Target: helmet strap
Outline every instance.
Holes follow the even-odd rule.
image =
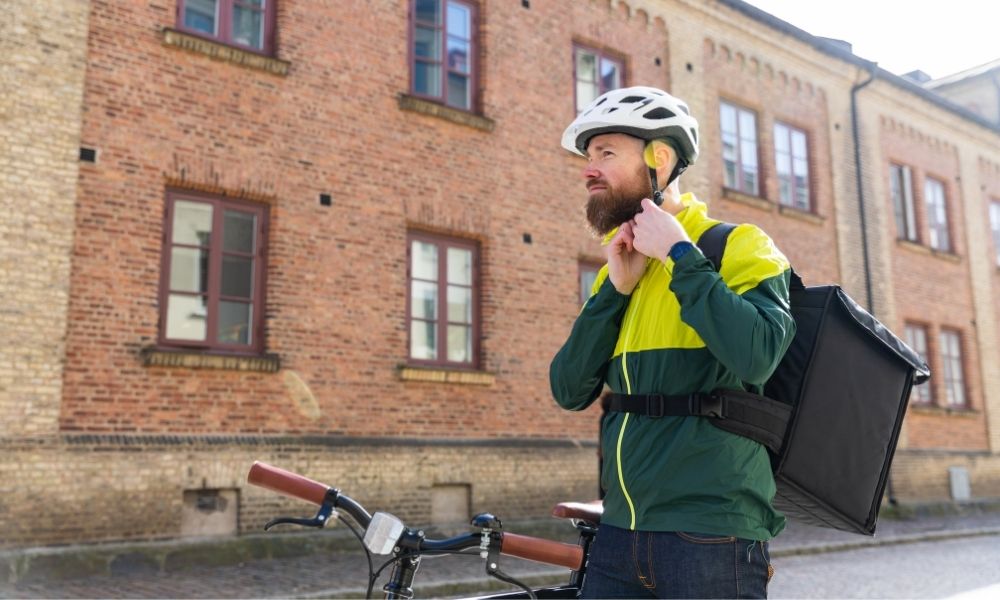
[[[658,180],[655,168],[649,166],[649,172],[650,176],[653,202],[658,206],[662,205],[663,199],[662,189],[665,189],[685,171],[688,165],[684,160],[680,158],[675,145],[671,143],[669,144],[678,158],[664,186],[661,190],[658,185]]]

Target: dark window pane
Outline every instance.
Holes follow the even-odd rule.
[[[431,23],[441,25],[441,5],[440,0],[416,0],[416,20]]]
[[[234,344],[250,344],[252,339],[251,321],[252,315],[252,305],[247,303],[220,301],[219,310],[217,333],[219,343]]]
[[[448,75],[448,96],[447,105],[463,108],[470,108],[469,85],[468,77],[452,73]]]
[[[174,243],[181,244],[203,246],[208,246],[210,242],[210,235],[212,224],[213,206],[204,202],[177,201],[174,206],[174,212],[172,240]]]
[[[441,96],[441,65],[424,63],[418,61],[415,63],[414,82],[414,88],[417,93],[433,96]]]
[[[170,283],[170,291],[176,291],[206,293],[208,289],[208,260],[209,254],[208,250],[182,247],[174,247],[171,252]]]
[[[221,292],[222,296],[231,296],[243,298],[251,298],[253,286],[253,259],[246,257],[223,255],[222,264]]]
[[[439,61],[441,56],[441,36],[439,31],[434,29],[417,26],[415,33],[415,54],[419,57],[431,59],[435,61]]]
[[[168,299],[166,322],[166,337],[175,340],[206,341],[207,312],[206,298],[201,296],[195,296],[171,294]]]
[[[234,42],[254,48],[259,49],[263,47],[262,41],[263,37],[263,12],[260,10],[249,9],[238,6],[234,6],[232,32]]]
[[[229,252],[254,253],[254,241],[256,226],[256,216],[251,213],[229,210],[224,210],[223,240],[223,250]]]
[[[217,35],[217,0],[186,0],[184,7],[184,27],[206,33],[212,35]]]

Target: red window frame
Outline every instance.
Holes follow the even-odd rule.
[[[276,18],[276,0],[261,0],[264,6],[257,8],[248,0],[215,0],[217,13],[216,18],[216,32],[212,34],[185,25],[186,8],[191,0],[177,0],[176,27],[180,30],[193,35],[252,52],[268,56],[274,56],[274,37]],[[233,37],[233,16],[236,5],[248,10],[261,11],[263,24],[262,29],[261,48],[238,42]]]
[[[481,358],[480,342],[481,322],[480,296],[481,292],[480,245],[473,240],[451,237],[420,231],[409,231],[407,235],[407,297],[406,306],[407,360],[408,364],[423,366],[436,366],[463,369],[475,369],[479,367]],[[413,358],[412,353],[412,333],[413,321],[426,319],[414,319],[412,306],[414,275],[413,270],[413,254],[412,250],[414,241],[432,244],[437,248],[438,257],[436,338],[438,342],[436,355],[434,359]],[[450,323],[447,318],[448,312],[448,274],[447,253],[448,247],[471,251],[471,282],[469,286],[471,290],[471,349],[472,355],[469,361],[448,361],[448,342],[447,329],[449,324],[468,325],[464,323]]]
[[[761,188],[761,176],[760,145],[758,132],[759,122],[756,111],[725,100],[720,101],[719,121],[721,142],[723,174],[723,183],[724,187],[743,193],[759,197]],[[726,169],[725,140],[727,135],[735,135],[736,140],[735,149],[735,180],[729,181]],[[754,177],[752,189],[748,188],[744,173],[746,169],[746,158],[743,151],[743,144],[753,142],[754,152]],[[722,116],[723,109],[727,107],[734,110],[736,118],[736,132],[727,132],[724,128],[725,120]],[[742,114],[750,115],[753,119],[752,139],[740,124]]]
[[[611,90],[626,87],[625,68],[625,62],[623,58],[614,54],[581,44],[574,43],[572,58],[574,87],[573,92],[575,112],[579,114],[586,105],[581,106],[578,94],[578,89],[581,82],[577,71],[578,59],[578,53],[585,52],[595,55],[597,67],[597,78],[596,82],[598,87],[596,98]],[[618,87],[608,86],[601,76],[602,66],[605,62],[614,63],[618,74]]]
[[[164,215],[164,231],[162,240],[159,309],[158,345],[167,348],[183,348],[231,354],[243,354],[258,355],[264,352],[264,337],[268,211],[266,205],[229,199],[193,192],[172,190],[167,192]],[[172,250],[175,246],[193,248],[197,246],[174,243],[173,232],[175,207],[178,200],[212,205],[212,232],[208,246],[199,246],[208,249],[207,291],[202,292],[171,291]],[[217,335],[219,302],[227,300],[221,293],[223,255],[252,257],[254,261],[252,276],[251,306],[252,316],[250,322],[252,329],[249,344],[218,342]],[[189,296],[203,296],[207,297],[206,340],[172,339],[167,337],[169,298],[172,293]],[[248,254],[223,251],[223,226],[225,209],[254,214],[256,219],[254,252]],[[243,302],[244,298],[232,298]]]
[[[930,364],[930,354],[928,345],[929,341],[929,328],[923,324],[908,321],[905,325],[905,333],[906,343],[928,364]],[[910,401],[914,404],[927,406],[934,404],[934,396],[932,387],[929,381],[920,385],[916,385],[911,388]]]
[[[945,401],[949,408],[968,408],[969,404],[968,392],[966,387],[963,358],[964,354],[963,343],[963,336],[960,330],[956,329],[943,327],[939,334],[939,349],[941,358],[942,374],[942,383],[945,393]]]
[[[912,181],[913,179],[912,170],[909,166],[890,162],[890,195],[892,202],[897,231],[897,239],[918,243],[920,242],[919,228],[916,219],[916,206],[914,198]]]
[[[418,0],[411,0],[409,36],[410,92],[415,96],[434,101],[456,109],[474,113],[478,111],[479,95],[479,10],[477,3],[470,0],[437,0],[442,23],[434,23],[418,20],[417,7]],[[449,35],[447,13],[449,4],[460,5],[470,10],[470,37],[466,39],[462,38],[469,46],[469,54],[467,58],[469,65],[469,73],[464,73],[457,69],[453,69],[448,63],[447,49]],[[439,37],[441,55],[439,60],[418,56],[416,49],[417,27],[434,29]],[[417,90],[417,63],[436,65],[438,69],[441,93],[434,95]],[[449,74],[467,78],[468,94],[468,106],[461,106],[449,102],[448,93],[448,82]]]
[[[809,152],[810,136],[805,130],[777,120],[774,125],[775,172],[778,183],[778,199],[780,204],[808,212],[814,212],[810,171]],[[799,192],[795,179],[797,162],[805,164],[805,194],[804,199],[799,197]],[[796,134],[801,135],[804,139],[804,155],[800,156],[796,153],[794,142]],[[788,157],[789,172],[784,175],[781,171],[781,162],[779,157],[784,154]],[[778,137],[784,137],[788,152],[779,152]],[[783,192],[786,188],[788,192],[787,196]]]
[[[943,180],[927,175],[924,179],[924,200],[929,234],[928,239],[928,244],[932,249],[944,252],[951,252],[953,248],[952,237],[950,231],[950,221],[948,213],[949,202],[947,186]],[[929,188],[934,184],[940,191],[940,199],[933,198]],[[939,206],[941,215],[935,211]]]

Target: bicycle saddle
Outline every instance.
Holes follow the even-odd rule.
[[[599,525],[603,511],[603,502],[599,500],[589,502],[563,502],[556,505],[552,511],[552,516],[559,518],[568,518],[591,522]]]

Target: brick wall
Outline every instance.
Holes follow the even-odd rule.
[[[285,437],[68,435],[60,443],[4,443],[0,477],[19,484],[4,494],[4,504],[17,509],[16,518],[4,523],[3,546],[79,543],[85,541],[146,540],[181,536],[184,490],[237,490],[239,498],[238,529],[241,533],[259,532],[266,521],[277,516],[304,516],[313,514],[316,507],[245,483],[250,466],[256,459],[295,472],[340,489],[372,510],[390,511],[414,527],[431,524],[432,486],[446,484],[470,485],[470,515],[488,511],[508,520],[546,516],[558,501],[596,499],[596,466],[594,445],[575,446],[567,442],[507,444],[482,443],[443,445],[410,440],[386,443],[371,440],[326,438],[306,440]]]
[[[0,22],[0,113],[4,117],[0,133],[0,258],[0,369],[0,436],[34,435],[55,432],[60,398],[77,173],[86,46],[88,1],[76,0],[15,0],[4,7],[5,16]]]

